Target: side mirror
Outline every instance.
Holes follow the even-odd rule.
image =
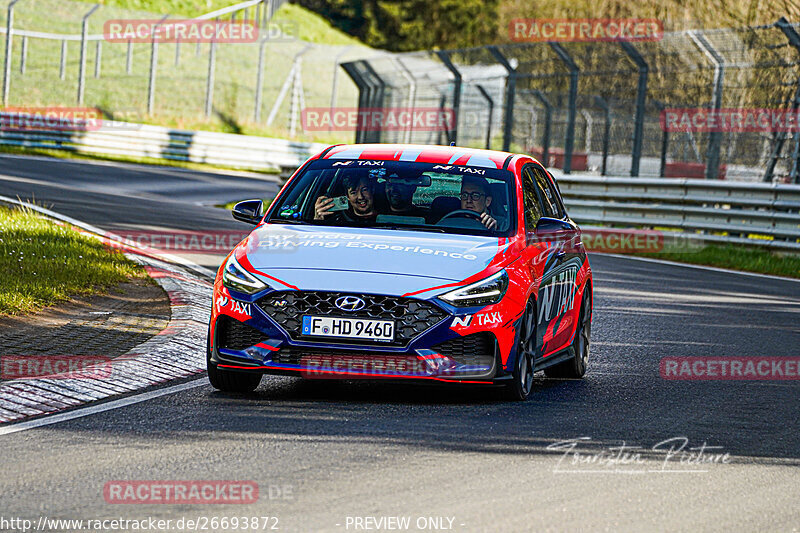
[[[256,225],[261,221],[263,204],[262,200],[246,200],[236,204],[232,210],[233,219],[254,225]]]
[[[534,231],[528,233],[527,238],[528,245],[544,242],[567,242],[573,240],[578,234],[577,228],[564,220],[546,217],[541,217],[537,223]]]
[[[576,228],[564,220],[546,217],[541,217],[538,221],[535,229],[536,233],[549,234],[555,234],[565,232],[574,232]]]

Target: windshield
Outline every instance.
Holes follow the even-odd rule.
[[[508,236],[514,229],[513,175],[510,171],[466,166],[395,161],[351,160],[315,160],[293,181],[290,187],[270,210],[269,222],[309,224],[331,226],[367,227],[498,236]]]

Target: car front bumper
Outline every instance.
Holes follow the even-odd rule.
[[[283,375],[297,375],[311,379],[365,379],[428,380],[458,382],[491,383],[505,374],[498,348],[497,338],[491,328],[474,328],[465,334],[453,329],[454,324],[463,323],[464,315],[431,301],[380,295],[363,295],[368,301],[379,303],[365,311],[370,318],[394,319],[397,324],[397,340],[389,343],[353,341],[348,339],[308,338],[299,332],[299,318],[306,313],[326,313],[335,293],[320,295],[312,291],[270,292],[246,302],[246,295],[233,294],[219,284],[215,291],[208,348],[210,363],[223,370]]]

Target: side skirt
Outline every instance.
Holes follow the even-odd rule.
[[[536,361],[535,370],[538,371],[543,370],[548,367],[556,365],[569,360],[575,356],[574,347],[570,346],[557,353],[544,358],[542,358]]]

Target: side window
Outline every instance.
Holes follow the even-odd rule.
[[[537,222],[542,215],[542,207],[536,191],[535,179],[530,167],[525,167],[522,171],[524,212],[525,218],[526,231],[533,231]]]
[[[532,170],[535,176],[536,186],[537,191],[541,199],[543,208],[543,216],[554,218],[561,218],[562,216],[558,201],[556,194],[543,171],[534,167]]]
[[[548,182],[551,184],[551,188],[554,187],[556,193],[557,207],[558,208],[562,218],[566,218],[567,214],[566,208],[564,203],[562,194],[558,182],[550,175],[548,178]]]

